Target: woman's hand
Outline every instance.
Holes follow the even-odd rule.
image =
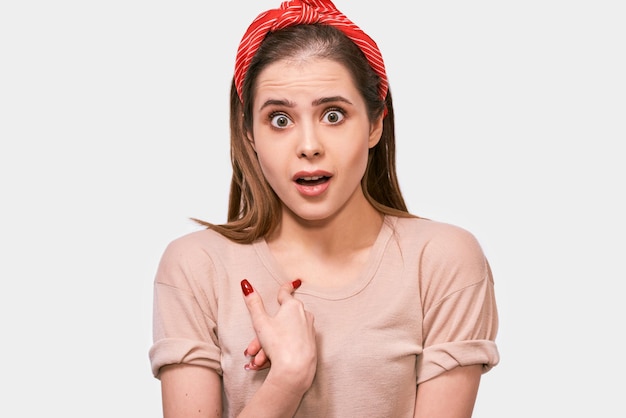
[[[246,370],[256,371],[265,369],[271,366],[271,362],[264,351],[258,338],[256,336],[249,344],[243,354],[252,358],[249,363],[245,365]],[[291,295],[294,291],[299,288],[302,280],[298,279],[293,281],[290,286],[287,286]],[[245,287],[249,290],[251,288]]]
[[[272,317],[267,314],[262,300],[247,280],[243,280],[241,284],[256,336],[246,349],[246,355],[252,356],[252,360],[244,367],[250,370],[260,370],[272,366],[267,379],[287,391],[304,393],[311,385],[315,374],[317,362],[317,351],[313,315],[304,309],[302,302],[293,297],[292,292],[301,285],[300,279],[280,287],[277,299],[280,306],[278,312]]]

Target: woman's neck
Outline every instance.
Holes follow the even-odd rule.
[[[357,211],[353,211],[349,214],[340,212],[331,218],[323,221],[304,221],[285,209],[280,226],[274,234],[266,239],[268,246],[276,261],[285,275],[291,280],[299,278],[307,284],[329,288],[346,285],[359,277],[370,259],[371,250],[381,230],[384,216],[368,203]]]
[[[266,240],[271,247],[278,250],[282,249],[297,248],[308,253],[326,257],[340,257],[372,246],[378,235],[383,221],[384,215],[378,211],[366,201],[357,211],[341,211],[329,218],[317,221],[305,221],[284,207],[280,227]]]

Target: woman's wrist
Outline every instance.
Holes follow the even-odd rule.
[[[312,359],[310,364],[303,368],[276,367],[276,365],[272,365],[265,381],[269,385],[281,393],[287,394],[301,398],[304,394],[311,386],[315,375],[316,367],[316,362]]]

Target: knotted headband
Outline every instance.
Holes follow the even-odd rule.
[[[371,66],[380,78],[379,93],[384,102],[388,89],[388,82],[381,53],[376,43],[357,26],[338,10],[330,0],[290,0],[282,2],[279,9],[272,9],[262,13],[252,22],[241,40],[236,57],[234,80],[240,100],[242,99],[243,82],[252,60],[264,38],[270,32],[301,24],[323,24],[335,27],[341,31],[361,49]]]

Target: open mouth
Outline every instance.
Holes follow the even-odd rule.
[[[305,186],[313,186],[317,185],[322,184],[328,181],[330,177],[326,176],[313,176],[309,177],[302,177],[298,178],[295,180],[297,184]]]

